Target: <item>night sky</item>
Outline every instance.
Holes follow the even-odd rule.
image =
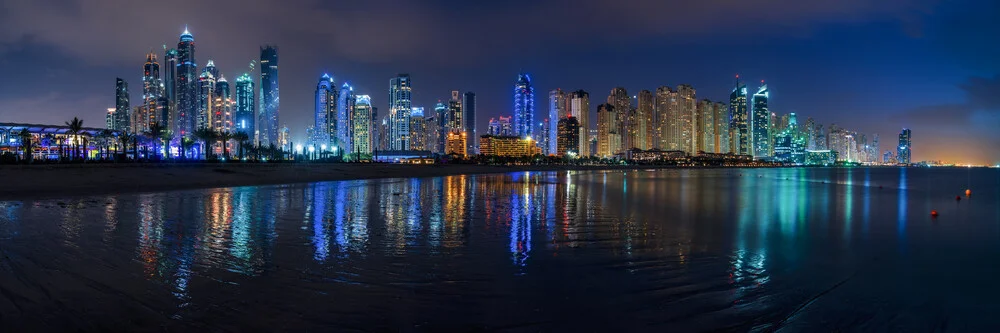
[[[295,0],[136,1],[132,0],[0,0],[0,122],[60,124],[78,115],[90,126],[103,127],[105,109],[114,105],[114,78],[126,78],[134,103],[141,94],[141,69],[146,52],[153,48],[162,61],[163,45],[174,48],[186,24],[194,36],[199,67],[211,59],[231,82],[259,55],[259,44],[277,44],[280,49],[281,121],[291,128],[293,139],[300,142],[311,120],[316,81],[325,72],[354,85],[356,94],[369,94],[381,114],[387,112],[388,82],[398,72],[412,75],[414,105],[432,109],[437,100],[449,98],[451,90],[474,91],[478,98],[478,128],[483,131],[489,118],[512,113],[513,85],[520,70],[533,75],[539,118],[547,113],[547,92],[554,88],[590,91],[592,112],[614,86],[624,86],[630,94],[664,85],[693,84],[700,98],[726,100],[737,72],[754,88],[765,79],[771,90],[771,110],[780,113],[797,112],[802,123],[810,116],[827,126],[832,123],[864,133],[880,133],[882,150],[894,149],[899,130],[904,126],[913,129],[914,160],[942,160],[960,163],[1000,163],[1000,21],[995,19],[1000,3],[988,0],[842,0],[838,1],[752,0],[648,1],[626,0],[529,1],[387,0],[345,1]]]

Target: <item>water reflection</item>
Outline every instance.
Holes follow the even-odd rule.
[[[741,320],[717,327],[729,327],[793,308],[825,287],[826,276],[841,276],[869,258],[882,242],[895,242],[906,253],[908,235],[927,226],[912,219],[908,168],[896,169],[787,169],[554,172],[353,181],[277,186],[249,187],[28,202],[0,202],[0,233],[3,251],[23,251],[29,246],[45,248],[49,256],[88,254],[79,264],[106,264],[122,274],[132,274],[170,294],[172,309],[158,309],[178,320],[187,320],[212,307],[217,297],[245,297],[286,308],[289,313],[324,311],[360,313],[384,303],[400,302],[393,310],[427,317],[425,307],[445,312],[468,311],[448,300],[455,295],[472,297],[465,304],[477,305],[487,298],[504,305],[531,302],[552,315],[568,305],[553,300],[578,299],[580,304],[622,304],[621,310],[606,309],[618,317],[649,316],[651,324],[663,323],[656,311],[690,311],[692,316],[669,315],[673,324],[687,320],[716,323],[712,316],[722,313]],[[237,312],[260,310],[287,319],[287,313],[255,308],[242,300],[230,300]],[[316,295],[345,297],[343,304],[315,303]],[[998,219],[996,208],[985,208],[978,216],[984,220]],[[467,321],[513,321],[469,314]],[[898,191],[877,191],[876,186],[898,183]],[[991,198],[991,189],[977,190],[977,198]],[[85,270],[69,261],[64,270]],[[927,188],[940,187],[928,180]]]

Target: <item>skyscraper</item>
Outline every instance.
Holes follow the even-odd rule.
[[[410,132],[410,150],[429,150],[427,136],[427,129],[424,118],[425,116],[423,107],[413,107],[411,111],[409,128]]]
[[[207,70],[202,72],[199,77],[198,84],[199,89],[198,94],[195,121],[196,121],[195,128],[200,129],[211,128],[212,124],[211,117],[212,106],[214,101],[215,83],[215,77]]]
[[[765,158],[769,157],[771,143],[769,142],[770,136],[769,131],[771,126],[770,123],[771,113],[768,108],[768,101],[769,93],[766,84],[762,84],[757,93],[753,94],[753,106],[751,120],[752,124],[751,141],[753,144],[753,154],[755,158]]]
[[[716,136],[715,129],[716,125],[715,116],[716,111],[714,103],[707,99],[704,99],[699,102],[697,110],[696,141],[699,148],[695,151],[700,151],[712,153],[716,151]]]
[[[631,100],[625,88],[621,87],[616,87],[611,90],[606,103],[611,105],[616,114],[614,117],[616,127],[613,131],[620,135],[621,145],[616,146],[609,152],[613,155],[634,147],[634,137],[633,133],[634,127],[630,120],[635,118],[630,116],[631,106]]]
[[[590,133],[589,110],[589,93],[583,90],[578,90],[571,93],[568,98],[568,113],[574,117],[576,117],[579,124],[579,131],[580,135],[579,146],[579,156],[588,157],[594,153],[590,148],[591,137]]]
[[[621,136],[618,132],[619,128],[618,121],[618,113],[614,110],[614,106],[609,103],[598,105],[597,114],[598,121],[597,125],[598,129],[597,140],[597,152],[596,156],[603,158],[608,158],[612,157],[621,150]]]
[[[478,148],[479,144],[478,136],[476,128],[476,95],[472,92],[464,92],[462,102],[462,107],[464,114],[463,120],[464,124],[464,130],[471,139],[467,141],[468,145],[467,153],[471,154],[477,154],[479,150]]]
[[[549,145],[546,150],[545,154],[555,154],[558,149],[559,120],[569,115],[567,108],[566,95],[562,90],[558,88],[549,92],[549,103],[548,124],[550,127],[548,141]]]
[[[736,78],[736,84],[730,96],[730,104],[729,102],[732,136],[732,147],[738,155],[752,155],[753,151],[751,145],[749,129],[749,116],[747,108],[747,90],[745,84],[740,83],[738,75]]]
[[[715,129],[716,153],[732,153],[733,151],[731,144],[731,131],[730,126],[731,122],[729,110],[726,104],[721,102],[714,103],[715,113]]]
[[[129,97],[128,86],[126,81],[120,78],[116,78],[116,102],[114,115],[112,120],[113,126],[112,130],[123,131],[131,131],[130,124],[130,115],[131,113]]]
[[[337,99],[335,120],[329,124],[336,127],[328,129],[333,137],[334,142],[332,146],[341,149],[346,152],[353,151],[352,142],[352,130],[350,117],[356,101],[352,86],[345,82],[338,93]]]
[[[443,131],[440,125],[439,114],[435,109],[430,112],[424,112],[424,116],[421,120],[423,123],[425,142],[426,149],[437,154],[443,154],[443,145],[440,143]]]
[[[635,115],[637,122],[637,142],[636,147],[645,150],[656,148],[658,146],[657,141],[658,136],[657,134],[654,113],[654,98],[652,92],[648,90],[641,90],[637,97],[637,106]]]
[[[172,131],[176,131],[177,127],[176,111],[177,107],[177,75],[179,56],[177,49],[172,48],[165,51],[165,55],[163,71],[163,78],[162,82],[164,86],[163,91],[163,97],[167,101],[161,101],[159,109],[161,112],[161,124],[166,129]],[[173,135],[177,137],[177,131]]]
[[[448,110],[446,116],[446,128],[449,133],[454,132],[462,132],[464,129],[462,102],[460,99],[461,95],[459,91],[451,91],[451,98],[448,104]]]
[[[146,55],[146,61],[143,67],[143,100],[141,116],[137,125],[140,131],[144,132],[148,130],[150,125],[155,123],[166,125],[165,120],[162,116],[156,112],[159,99],[163,96],[163,91],[164,87],[160,77],[160,66],[155,55],[152,51]]]
[[[557,139],[557,147],[554,153],[559,156],[571,155],[570,156],[578,154],[580,144],[579,140],[580,136],[579,134],[580,128],[577,118],[570,115],[562,118],[558,121],[557,128],[558,132]]]
[[[389,104],[390,108],[388,117],[389,123],[389,149],[394,150],[409,150],[409,132],[410,112],[412,111],[411,94],[412,91],[410,77],[408,74],[401,74],[390,80],[389,96],[390,98]]]
[[[329,119],[331,115],[336,115],[337,95],[334,79],[329,74],[323,74],[319,80],[314,95],[314,133],[312,138],[308,138],[316,145],[327,144],[333,145],[332,137],[337,134],[331,132],[331,122],[336,122],[336,119]]]
[[[516,135],[522,137],[527,137],[532,135],[534,108],[534,90],[531,84],[531,80],[528,74],[518,74],[518,78],[514,88],[514,127]]]
[[[433,132],[435,134],[436,146],[433,151],[443,154],[445,150],[446,135],[448,131],[446,127],[447,121],[448,106],[439,101],[435,106],[434,112],[436,124],[434,128],[437,131]]]
[[[904,128],[899,135],[899,140],[897,150],[897,160],[899,164],[907,165],[911,164],[912,145],[911,140],[911,129]]]
[[[371,104],[371,99],[369,95],[358,95],[355,99],[353,114],[351,118],[353,125],[353,134],[352,145],[354,154],[369,155],[372,153],[372,125],[373,110]]]
[[[244,73],[237,78],[236,82],[234,122],[235,131],[246,133],[252,142],[257,142],[255,122],[256,118],[256,102],[254,86],[254,82],[248,73]]]
[[[218,130],[230,132],[234,129],[233,122],[233,110],[235,103],[232,98],[230,86],[224,76],[220,74],[219,78],[217,79],[213,95],[212,112],[212,127]]]
[[[660,135],[659,146],[661,150],[680,150],[680,112],[677,97],[677,93],[671,88],[666,86],[662,86],[656,89],[654,114],[655,112]]]
[[[278,147],[279,123],[279,91],[278,50],[277,46],[265,45],[260,48],[260,66],[261,74],[260,78],[261,98],[260,108],[257,125],[258,126],[260,145],[265,146],[273,144]]]
[[[696,90],[691,86],[686,84],[682,84],[677,87],[677,91],[679,112],[679,129],[680,149],[692,155],[696,153],[698,145],[697,128],[697,105]]]
[[[175,82],[176,96],[176,118],[175,122],[177,127],[175,130],[176,135],[183,137],[188,136],[192,133],[196,126],[198,103],[198,83],[199,75],[197,65],[195,58],[195,45],[193,36],[185,27],[185,31],[181,34],[177,49],[176,84]]]

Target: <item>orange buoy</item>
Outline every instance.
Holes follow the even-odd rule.
[[[965,195],[968,196],[966,197],[971,196],[971,189],[967,189],[965,192]]]
[[[932,210],[931,212],[931,216],[936,218],[939,215],[937,211],[936,210]]]

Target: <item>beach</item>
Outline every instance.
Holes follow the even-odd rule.
[[[0,178],[4,179],[0,190],[0,200],[14,200],[28,198],[165,191],[191,189],[299,183],[361,179],[427,177],[466,174],[502,173],[526,171],[593,170],[629,168],[653,168],[648,166],[580,166],[558,165],[496,166],[476,165],[419,165],[397,164],[308,163],[234,164],[210,163],[182,163],[138,164],[123,163],[115,164],[16,165],[0,166]]]

